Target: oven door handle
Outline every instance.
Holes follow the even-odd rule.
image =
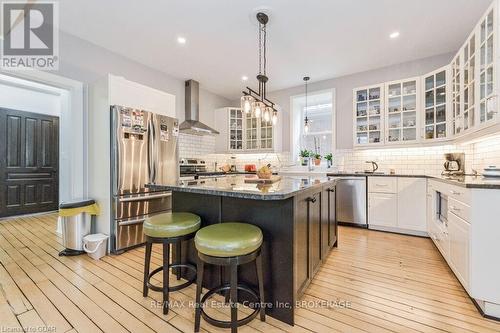
[[[172,195],[170,191],[169,193],[157,194],[140,196],[136,197],[132,197],[120,198],[117,200],[120,202],[129,202],[144,201],[152,199],[157,199],[162,198],[169,197]]]
[[[128,220],[126,221],[118,222],[118,226],[127,226],[137,224],[143,223],[145,220],[145,218],[141,218],[141,219]]]

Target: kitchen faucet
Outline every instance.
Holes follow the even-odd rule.
[[[372,165],[372,171],[368,171],[368,172],[375,173],[376,170],[378,170],[378,164],[374,161],[367,161],[364,163],[371,163]]]

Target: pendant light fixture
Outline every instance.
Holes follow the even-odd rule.
[[[305,105],[304,112],[305,110],[304,127],[304,133],[306,133],[306,135],[309,131],[309,127],[308,110],[308,82],[310,79],[311,78],[307,76],[302,78],[305,83]]]
[[[277,122],[277,110],[274,103],[266,98],[266,84],[268,80],[267,73],[267,31],[266,26],[269,20],[268,15],[260,11],[256,16],[259,26],[259,33],[258,37],[259,47],[259,71],[257,77],[259,85],[258,92],[246,86],[247,91],[243,91],[243,95],[241,98],[241,109],[247,114],[251,113],[253,117],[260,118],[262,117],[265,122],[273,121],[272,122],[274,126]]]

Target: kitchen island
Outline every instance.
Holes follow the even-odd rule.
[[[193,212],[202,218],[202,227],[216,223],[233,222],[251,223],[261,228],[264,238],[262,250],[266,311],[268,315],[287,323],[293,325],[295,306],[317,270],[332,248],[337,245],[337,224],[335,218],[335,193],[336,177],[284,177],[272,184],[262,184],[248,183],[244,180],[251,176],[236,175],[218,178],[184,181],[168,185],[148,185],[157,190],[172,190],[172,211]],[[219,285],[225,280],[225,273],[221,267],[207,266],[204,275],[204,287],[211,288]],[[255,263],[239,266],[238,280],[257,289],[257,281]],[[196,262],[197,257],[192,240],[183,244],[182,257],[193,263]]]

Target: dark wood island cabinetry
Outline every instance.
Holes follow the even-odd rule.
[[[183,211],[194,213],[202,217],[202,227],[211,224],[229,222],[242,222],[254,224],[263,230],[264,242],[262,246],[266,313],[274,318],[293,325],[295,305],[321,264],[337,241],[337,224],[335,218],[335,178],[295,177],[284,177],[274,184],[265,186],[245,183],[245,176],[226,176],[226,177],[193,181],[183,181],[173,185],[148,185],[153,188],[173,190],[172,210]],[[210,288],[220,285],[225,279],[225,273],[221,268],[208,266],[204,274],[204,286]],[[255,265],[249,264],[240,267],[238,274],[239,280],[256,288],[256,274]],[[188,261],[196,262],[197,256],[192,241],[184,243],[182,253]]]

